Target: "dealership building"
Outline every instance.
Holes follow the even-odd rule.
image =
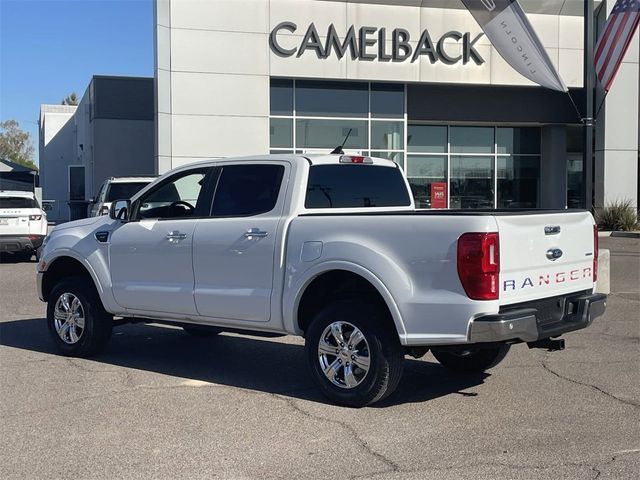
[[[570,100],[584,113],[583,64],[583,0],[520,0],[551,59],[570,90],[568,95],[533,85],[503,60],[459,0],[215,0],[156,0],[155,5],[155,89],[156,167],[158,173],[201,159],[251,154],[328,152],[346,139],[345,151],[393,159],[402,167],[409,181],[418,207],[432,207],[432,185],[444,186],[448,208],[585,207],[592,188],[587,188],[581,117]],[[638,200],[639,86],[638,33],[596,120],[593,189],[596,207],[618,199]],[[595,2],[596,28],[601,28],[614,1]],[[598,91],[595,105],[600,106],[603,93]]]

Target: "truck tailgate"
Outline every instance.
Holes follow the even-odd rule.
[[[496,216],[500,241],[500,305],[506,305],[593,289],[594,245],[593,219],[589,212],[575,212],[550,213]]]

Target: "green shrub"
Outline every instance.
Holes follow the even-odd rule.
[[[596,220],[600,230],[611,231],[632,231],[640,228],[638,212],[632,205],[630,200],[615,201],[604,208],[597,211]]]

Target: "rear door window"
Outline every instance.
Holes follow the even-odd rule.
[[[213,204],[212,217],[225,217],[250,216],[257,215],[271,211],[276,205],[285,169],[283,165],[267,164],[255,164],[251,165],[234,165],[222,166]]]
[[[411,206],[411,202],[406,184],[399,168],[371,165],[315,165],[310,168],[305,204],[305,208],[312,209],[328,208],[389,207]]]

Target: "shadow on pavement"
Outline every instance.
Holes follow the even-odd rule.
[[[28,263],[32,263],[33,254],[28,255],[22,252],[14,253],[0,252],[0,264],[5,264]]]
[[[283,343],[273,339],[225,334],[206,339],[192,337],[180,329],[141,324],[114,327],[113,336],[105,352],[91,360],[96,362],[184,378],[253,390],[324,403],[329,403],[314,385],[307,367],[302,345]],[[399,387],[392,396],[373,406],[380,407],[409,403],[422,402],[455,393],[466,396],[477,395],[462,391],[481,384],[490,375],[456,375],[449,372],[436,363],[407,359],[405,365],[405,371]],[[49,354],[57,354],[48,335],[45,318],[6,321],[0,324],[0,345]]]

